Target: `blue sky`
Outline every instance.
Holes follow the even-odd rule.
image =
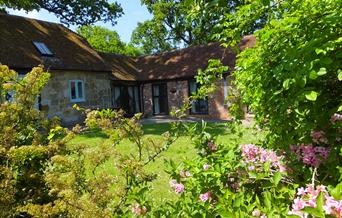
[[[108,23],[104,23],[100,22],[95,24],[109,28],[116,30],[119,34],[121,38],[124,42],[129,42],[131,35],[132,31],[136,28],[138,22],[142,22],[152,17],[152,15],[147,11],[146,7],[141,5],[140,0],[115,0],[121,4],[125,14],[117,20],[117,25],[113,26]],[[13,10],[9,10],[10,14],[14,14],[27,17],[48,21],[55,22],[59,23],[59,19],[55,16],[45,10],[34,11],[27,13],[24,11]],[[76,26],[70,26],[71,29],[75,30]]]

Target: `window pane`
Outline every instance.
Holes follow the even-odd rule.
[[[134,91],[135,103],[135,110],[136,114],[138,112],[140,112],[140,100],[139,89],[138,87],[134,87]]]
[[[197,113],[196,108],[196,103],[198,102],[194,101],[193,101],[191,105],[191,113]]]
[[[33,43],[34,45],[42,55],[53,55],[49,48],[43,43],[41,42],[36,42],[34,41]]]
[[[75,82],[72,81],[70,84],[71,95],[71,99],[76,99],[76,91]]]
[[[199,112],[202,113],[207,113],[208,111],[208,101],[206,100],[199,100]]]
[[[154,102],[154,113],[156,114],[160,114],[160,110],[159,97],[155,97],[154,100],[153,104]]]
[[[153,88],[153,92],[154,96],[159,96],[160,94],[159,89],[159,85],[154,85]]]
[[[159,89],[159,95],[162,96],[166,96],[167,94],[167,89],[166,84],[163,84],[159,85],[160,89],[159,87],[160,91]]]
[[[192,94],[192,93],[197,91],[196,82],[191,81],[190,84],[190,94]]]
[[[78,82],[78,98],[83,99],[83,85],[82,87],[83,83],[82,82]]]
[[[194,114],[198,113],[203,114],[207,114],[208,112],[208,99],[203,99],[205,100],[197,100],[192,102],[191,107],[191,113],[195,113]],[[194,81],[190,81],[189,83],[190,95],[194,92],[196,92],[199,88],[201,86]]]
[[[116,108],[122,107],[121,106],[121,100],[120,102],[121,95],[121,91],[120,87],[114,87],[114,100],[113,104],[115,105],[112,105]]]

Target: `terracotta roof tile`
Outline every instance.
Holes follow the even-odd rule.
[[[224,48],[220,46],[220,43],[210,43],[206,45],[198,45],[179,50],[170,51],[159,54],[142,56],[137,58],[105,53],[101,53],[101,55],[109,64],[111,62],[113,74],[116,80],[125,80],[129,81],[136,80],[140,81],[157,80],[162,80],[192,77],[196,75],[199,69],[206,69],[208,64],[208,59],[220,59],[225,66],[229,66],[230,71],[234,69],[236,57],[231,48]],[[255,36],[245,36],[239,46],[242,50],[255,44]]]
[[[31,68],[40,64],[42,64],[47,68],[51,69],[68,70],[101,71],[111,71],[110,68],[98,53],[79,35],[60,24],[48,22],[17,16],[4,14],[0,14],[0,62],[14,68]],[[42,56],[33,44],[33,41],[41,42],[45,44],[53,54],[53,57],[46,56]]]

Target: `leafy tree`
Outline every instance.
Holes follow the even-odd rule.
[[[0,0],[0,7],[3,7],[17,9],[22,9],[26,11],[45,9],[50,12],[55,14],[60,19],[62,23],[76,25],[88,25],[94,23],[98,21],[111,22],[113,25],[116,24],[116,19],[122,15],[123,13],[121,6],[116,2],[110,3],[106,0],[85,0],[81,1],[75,0],[61,0],[57,1],[51,0],[37,0],[39,1],[31,0]]]
[[[131,38],[131,43],[134,45],[138,46],[142,49],[144,53],[148,54],[157,53],[170,50],[177,47],[176,42],[173,40],[167,40],[169,33],[167,29],[163,26],[157,25],[151,20],[149,20],[142,23],[138,23],[138,24],[137,28],[133,31]]]
[[[129,55],[133,56],[137,56],[141,54],[141,51],[130,44],[126,45],[125,43],[120,40],[120,38],[119,34],[115,31],[110,30],[106,28],[98,26],[82,26],[77,29],[77,33],[86,38],[92,47],[99,51],[112,53]]]
[[[192,45],[208,43],[213,40],[212,37],[215,33],[219,33],[222,27],[216,26],[224,16],[224,14],[233,12],[237,6],[241,5],[244,1],[238,0],[186,0],[182,1],[176,0],[159,0],[155,1],[149,0],[143,0],[141,1],[153,15],[152,19],[143,23],[139,24],[133,35],[132,39],[132,43],[142,46],[146,52],[156,52],[168,50],[176,47],[183,46],[187,47]]]

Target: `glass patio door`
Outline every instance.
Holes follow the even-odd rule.
[[[167,89],[167,85],[164,83],[160,84],[155,84],[152,86],[153,104],[153,114],[156,115],[168,114],[168,108]]]

